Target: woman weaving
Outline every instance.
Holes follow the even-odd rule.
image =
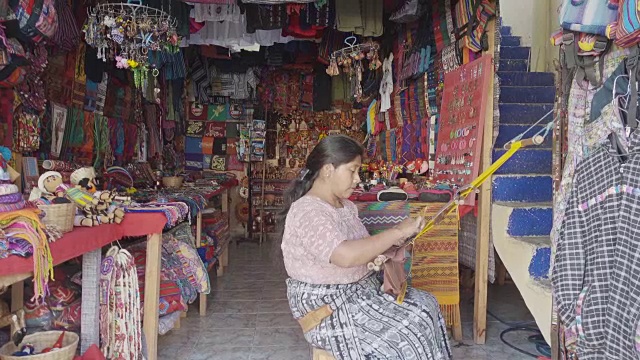
[[[285,267],[289,276],[287,283],[288,300],[294,317],[300,322],[308,342],[316,348],[325,350],[338,359],[405,359],[435,360],[452,358],[445,325],[436,299],[429,293],[409,288],[403,303],[398,304],[381,290],[381,283],[367,268],[366,264],[391,247],[402,243],[421,229],[424,224],[424,218],[408,219],[395,227],[371,237],[359,219],[356,205],[347,200],[360,180],[358,174],[364,149],[357,142],[347,136],[328,136],[316,146],[307,159],[306,168],[285,195],[286,217],[282,243]]]

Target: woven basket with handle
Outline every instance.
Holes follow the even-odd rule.
[[[60,232],[65,233],[73,230],[75,214],[76,214],[76,206],[72,203],[65,203],[63,204],[38,205],[38,208],[43,211],[45,216],[42,221],[45,225],[57,227]]]
[[[20,346],[15,346],[13,342],[6,343],[0,350],[0,360],[72,360],[75,355],[79,340],[79,336],[71,332],[66,332],[63,341],[61,349],[47,353],[39,354],[44,349],[53,346],[61,335],[63,331],[46,331],[28,335],[24,338]],[[12,356],[12,354],[20,350],[23,344],[31,344],[35,347],[36,355],[22,357]]]

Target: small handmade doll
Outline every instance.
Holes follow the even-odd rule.
[[[92,195],[95,205],[95,211],[99,218],[100,222],[114,223],[121,223],[125,214],[124,210],[114,202],[117,193],[105,190],[103,191],[98,191],[95,182],[95,170],[91,167],[85,167],[76,170],[71,175],[70,179],[72,184],[75,188]]]

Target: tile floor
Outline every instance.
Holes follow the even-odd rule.
[[[195,306],[190,307],[187,318],[182,319],[181,328],[173,330],[159,339],[159,360],[210,360],[219,359],[256,360],[260,359],[283,360],[310,360],[309,348],[297,323],[292,318],[286,298],[285,273],[280,256],[268,242],[260,246],[253,243],[241,243],[236,247],[231,245],[228,269],[222,277],[213,280],[212,291],[209,296],[207,317],[200,317]],[[488,316],[487,343],[483,346],[472,344],[472,329],[473,307],[469,293],[462,292],[463,303],[462,312],[464,340],[460,343],[452,341],[454,359],[477,360],[510,360],[531,358],[510,348],[500,341],[499,334],[508,327]],[[514,285],[490,286],[489,301],[489,310],[507,322],[520,322],[532,319]],[[508,341],[530,352],[536,353],[534,346],[527,341],[528,333],[519,332],[505,335]]]

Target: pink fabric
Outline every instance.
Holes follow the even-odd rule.
[[[314,284],[346,284],[356,282],[369,273],[365,265],[349,268],[342,268],[330,263],[330,257],[334,249],[344,241],[361,239],[370,236],[359,218],[356,205],[348,200],[343,200],[343,208],[336,208],[316,197],[307,195],[295,202],[291,207],[286,219],[282,245],[285,266],[288,274],[291,278],[304,282]]]

